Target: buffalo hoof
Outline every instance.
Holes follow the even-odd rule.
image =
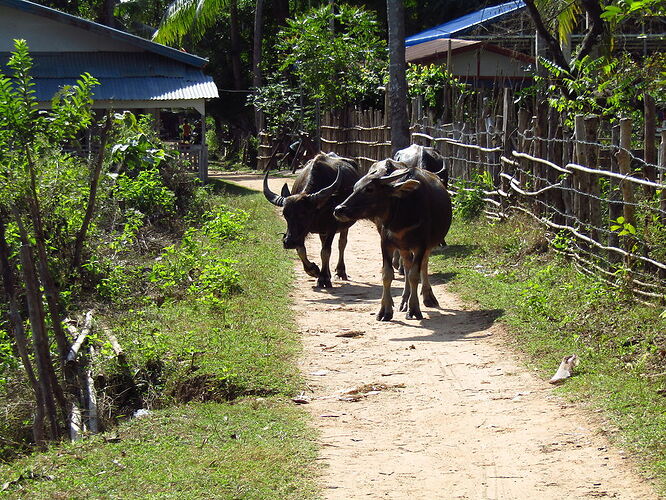
[[[408,299],[403,299],[401,302],[399,309],[400,312],[406,312],[408,309]]]
[[[440,306],[437,300],[433,294],[431,293],[432,294],[424,295],[423,298],[423,302],[424,306],[436,308]]]
[[[332,284],[330,279],[320,277],[317,281],[317,287],[322,288],[332,288]]]
[[[411,319],[415,319],[422,320],[423,316],[420,310],[415,310],[417,311],[409,311],[406,316],[406,319],[411,320]]]
[[[319,267],[315,264],[313,263],[309,266],[304,266],[305,271],[309,276],[319,278],[321,273]]]
[[[386,311],[384,309],[380,309],[380,310],[377,314],[376,319],[379,321],[389,321],[391,320],[393,316],[393,312],[392,310]]]
[[[342,280],[348,281],[349,280],[348,276],[344,270],[340,271],[341,270],[337,270],[336,273],[336,277]]]

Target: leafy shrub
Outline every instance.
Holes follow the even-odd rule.
[[[117,179],[117,183],[114,192],[115,198],[127,209],[135,209],[151,218],[155,218],[164,215],[173,214],[175,210],[175,195],[163,184],[159,170],[156,168],[140,171],[137,176],[133,178],[125,174],[120,174]]]
[[[209,238],[219,240],[228,240],[238,238],[243,232],[249,218],[249,214],[244,211],[225,206],[220,206],[210,213],[208,220],[204,222],[200,230],[202,234]]]
[[[472,220],[478,218],[483,212],[485,206],[484,195],[484,191],[492,187],[492,181],[488,173],[484,172],[483,174],[475,174],[473,180],[469,181],[463,180],[458,180],[454,182],[454,193],[453,197],[454,215],[465,220]]]

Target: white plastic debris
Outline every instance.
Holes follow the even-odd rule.
[[[573,370],[579,363],[579,358],[574,353],[573,355],[564,357],[555,375],[548,381],[552,384],[556,384],[561,382],[568,378],[572,375]]]

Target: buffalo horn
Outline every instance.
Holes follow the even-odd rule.
[[[263,185],[263,192],[267,200],[273,204],[279,207],[284,207],[285,200],[283,196],[278,195],[270,190],[268,183],[268,176],[269,172],[267,171],[264,178]]]
[[[384,176],[380,178],[380,181],[384,183],[388,183],[402,176],[410,170],[407,169],[402,168],[404,169],[400,169],[396,170],[388,175]]]
[[[441,169],[436,172],[433,173],[439,177],[441,177],[441,175],[445,173],[447,169],[445,165],[443,165]]]
[[[338,169],[336,177],[332,184],[322,189],[317,192],[310,195],[310,199],[319,205],[327,200],[336,192],[338,188],[341,181],[340,169]]]

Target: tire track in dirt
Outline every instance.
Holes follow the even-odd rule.
[[[592,498],[647,499],[658,498],[651,485],[637,475],[622,451],[611,447],[602,433],[600,419],[553,394],[553,387],[530,372],[502,342],[503,330],[495,321],[499,311],[472,310],[451,294],[436,276],[432,281],[441,308],[423,308],[424,321],[407,320],[397,310],[391,323],[375,321],[381,290],[379,239],[375,226],[363,220],[350,229],[346,260],[350,281],[334,281],[332,289],[316,289],[316,280],[306,275],[296,257],[297,288],[292,296],[305,349],[300,364],[308,385],[306,408],[320,434],[323,496],[329,499],[383,498],[396,499],[533,499]],[[261,177],[222,175],[224,179],[261,190]],[[313,260],[320,250],[319,238],[310,238],[307,244]],[[403,280],[394,280],[393,297],[398,304]]]

